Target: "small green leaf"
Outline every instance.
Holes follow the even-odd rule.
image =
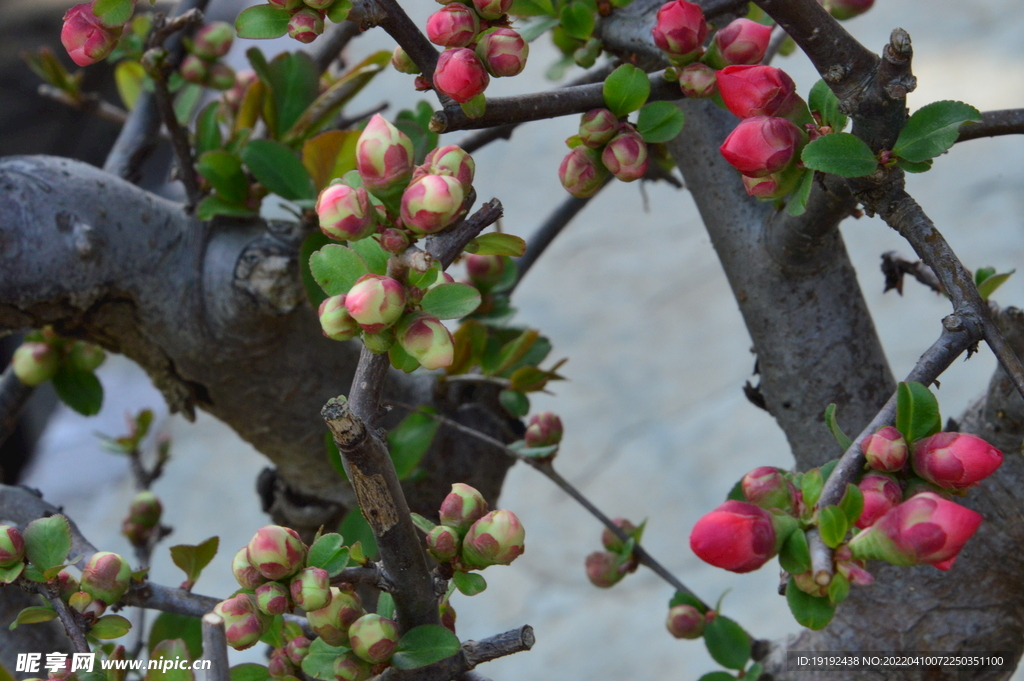
[[[803,214],[806,210],[806,205],[811,191],[813,187],[814,171],[809,169],[804,171],[797,189],[791,194],[786,206],[787,213],[792,216],[798,216]]]
[[[413,512],[410,515],[414,525],[424,533],[429,533],[437,526],[433,522],[417,513]]]
[[[825,421],[831,433],[841,447],[844,451],[852,445],[852,440],[843,432],[836,419],[836,405],[833,403],[826,408],[824,416]]]
[[[197,170],[228,204],[242,204],[248,198],[249,190],[249,182],[243,170],[241,159],[235,155],[223,150],[214,150],[203,153],[199,158],[196,165]]]
[[[851,528],[853,527],[863,512],[864,502],[863,494],[857,486],[848,482],[844,495],[838,505],[845,515]]]
[[[473,596],[485,590],[487,586],[485,579],[480,575],[476,573],[460,572],[455,572],[452,578],[458,590],[463,594],[467,596]]]
[[[211,194],[203,199],[197,207],[196,214],[199,219],[205,221],[211,220],[218,215],[223,215],[233,217],[254,217],[257,213],[244,204],[233,204],[226,201],[220,196],[216,194]]]
[[[372,560],[377,557],[378,550],[375,537],[369,525],[362,514],[361,509],[357,506],[348,512],[338,529],[341,534],[347,539],[354,556],[354,547],[356,543],[360,543],[364,554],[368,560]]]
[[[471,285],[460,283],[446,283],[433,287],[422,297],[421,304],[423,312],[430,314],[440,319],[456,319],[469,315],[480,306],[481,298],[479,291]]]
[[[377,609],[377,614],[388,619],[394,619],[396,606],[392,594],[383,591],[378,598]]]
[[[499,394],[499,401],[502,407],[514,417],[523,418],[529,413],[530,407],[530,402],[528,397],[524,393],[514,390],[502,390]]]
[[[665,143],[675,138],[683,128],[685,123],[685,115],[676,105],[670,102],[661,101],[647,103],[640,109],[637,124],[637,130],[646,143]]]
[[[316,193],[312,178],[301,161],[292,150],[280,143],[272,140],[253,140],[241,151],[241,158],[252,173],[267,189],[289,200],[316,199]]]
[[[916,382],[903,382],[898,385],[896,427],[903,435],[909,445],[922,438],[935,434],[941,430],[941,419],[938,402],[929,389],[920,383]]]
[[[790,534],[783,545],[779,555],[780,567],[790,574],[803,574],[811,569],[809,549],[805,533],[798,529]]]
[[[552,0],[514,0],[509,13],[515,16],[529,16],[554,15],[555,11]],[[554,25],[559,23],[556,21]]]
[[[390,254],[383,250],[376,240],[371,238],[361,239],[362,240],[348,242],[348,246],[359,254],[367,265],[371,273],[383,275],[386,274]]]
[[[869,175],[874,172],[878,165],[878,161],[868,145],[855,135],[848,133],[833,133],[821,137],[811,142],[804,148],[801,157],[805,165],[811,169],[844,177],[859,177]]]
[[[266,681],[270,678],[268,669],[266,666],[254,663],[243,663],[230,668],[230,681]],[[333,671],[333,661],[332,663],[332,673]]]
[[[210,562],[216,554],[219,546],[219,538],[214,536],[197,545],[178,545],[170,547],[171,558],[175,565],[186,573],[188,585],[194,584],[198,579],[202,571]]]
[[[312,276],[329,297],[347,293],[361,276],[369,273],[367,265],[357,253],[350,248],[337,244],[328,244],[312,254],[309,262]]]
[[[630,64],[623,64],[610,74],[604,82],[603,89],[603,97],[608,108],[617,116],[623,116],[640,108],[646,101],[650,92],[650,83],[646,74],[641,70]]]
[[[144,68],[139,61],[127,60],[116,64],[114,75],[119,95],[125,106],[129,111],[133,109],[138,98],[142,92],[147,78]],[[218,106],[216,102],[211,106]]]
[[[320,536],[309,548],[306,566],[324,569],[330,577],[334,577],[347,567],[349,562],[349,550],[344,544],[343,536],[336,533],[329,533]]]
[[[346,20],[353,6],[351,0],[335,0],[327,10],[327,18],[334,23],[340,23]]]
[[[103,389],[94,372],[78,370],[62,365],[55,376],[52,382],[58,396],[64,403],[75,411],[85,416],[91,416],[99,413],[102,406],[103,396]]]
[[[217,117],[220,106],[219,102],[214,101],[204,107],[197,118],[196,125],[196,153],[201,157],[204,153],[221,148],[223,144],[223,139]]]
[[[399,641],[398,645],[391,660],[391,664],[398,669],[406,670],[419,668],[447,658],[459,652],[461,645],[458,638],[448,629],[440,625],[429,624],[415,627],[406,632]]]
[[[284,637],[284,621],[282,615],[275,615],[270,620],[259,640],[259,641],[277,649],[283,646],[287,643]]]
[[[817,502],[822,490],[824,482],[823,475],[819,469],[813,469],[804,474],[801,483],[801,489],[804,503],[807,508],[813,508]]]
[[[4,568],[0,568],[0,586],[10,584],[19,577],[26,567],[25,562],[19,562],[12,566]]]
[[[334,662],[336,658],[349,652],[349,648],[341,646],[332,646],[328,644],[321,638],[317,638],[310,644],[308,655],[302,660],[301,669],[307,675],[322,681],[335,681],[334,672]]]
[[[959,134],[960,127],[967,122],[981,122],[981,114],[976,108],[962,102],[945,100],[928,104],[912,114],[902,129],[893,149],[893,154],[908,161],[920,163],[936,157],[950,148],[955,142]]]
[[[705,625],[704,634],[705,644],[712,658],[726,668],[740,670],[744,669],[751,653],[751,641],[749,635],[734,621],[719,614],[715,619]]]
[[[519,31],[522,39],[528,43],[532,42],[551,29],[560,24],[559,19],[554,17],[544,17],[525,24]],[[518,0],[514,0],[514,5],[517,4]],[[543,14],[547,12],[539,12],[536,14]],[[519,16],[525,16],[520,14]]]
[[[707,607],[694,595],[681,591],[676,591],[672,598],[670,600],[668,605],[669,609],[677,605],[685,604],[690,605],[697,609],[703,614],[707,612]]]
[[[580,40],[587,40],[592,34],[596,23],[593,9],[586,3],[578,0],[564,4],[560,13],[561,24],[567,35]]]
[[[128,22],[133,13],[135,3],[131,0],[95,0],[92,5],[92,13],[97,17],[103,25],[110,28],[122,26]]]
[[[897,165],[906,172],[911,173],[921,173],[926,172],[932,168],[933,160],[931,159],[918,163],[912,162],[902,158],[897,158]]]
[[[495,232],[489,232],[473,239],[465,248],[466,252],[481,255],[499,255],[517,257],[522,256],[526,249],[526,243],[522,238],[510,234]]]
[[[163,640],[174,639],[180,639],[185,642],[190,657],[194,660],[200,659],[203,653],[202,636],[202,627],[200,618],[176,613],[163,612],[156,617],[151,628],[147,642],[147,648],[151,655],[156,646]]]
[[[818,80],[811,89],[809,96],[808,105],[811,111],[818,111],[822,120],[822,124],[831,127],[834,132],[841,132],[847,124],[847,116],[839,111],[837,97],[823,80]]]
[[[404,418],[401,423],[388,433],[388,444],[391,457],[399,479],[406,479],[419,464],[429,448],[441,423],[418,411],[411,413]],[[423,407],[422,410],[437,413],[432,407]]]
[[[819,515],[819,528],[822,539],[826,545],[833,549],[838,547],[843,541],[849,528],[849,523],[845,514],[838,506],[828,506],[820,510]]]
[[[762,663],[754,663],[746,670],[744,678],[750,681],[758,681],[764,672]]]
[[[790,579],[786,589],[786,595],[787,603],[797,622],[807,628],[814,630],[821,630],[830,622],[835,613],[835,608],[827,598],[812,596],[800,590],[796,585],[794,580]]]
[[[115,639],[120,637],[127,633],[131,628],[131,623],[125,618],[118,615],[110,614],[99,618],[92,626],[89,632],[91,636],[100,639]]]
[[[58,616],[55,610],[49,607],[37,606],[30,606],[21,610],[15,619],[9,626],[9,630],[13,630],[22,624],[29,624],[46,622],[57,618]]]
[[[987,278],[976,287],[983,300],[988,300],[992,293],[1008,280],[1009,277],[1014,274],[1015,269],[1008,272],[994,275]]]
[[[314,252],[331,243],[330,239],[319,230],[310,233],[303,242],[300,248],[299,258],[301,275],[304,288],[312,306],[315,310],[328,297],[319,285],[314,277],[310,267],[310,260]]]
[[[34,520],[23,530],[23,537],[27,556],[30,562],[41,571],[64,564],[72,545],[70,527],[67,519],[62,515],[55,515]]]
[[[392,367],[405,373],[411,373],[420,367],[419,361],[407,353],[399,343],[394,343],[388,350],[389,361]]]
[[[841,573],[836,571],[828,588],[828,596],[829,600],[833,605],[837,605],[845,601],[849,594],[850,588],[850,581]]]
[[[176,117],[180,125],[187,126],[190,119],[204,91],[202,87],[193,83],[189,83],[178,91],[173,106]]]
[[[286,10],[277,8],[268,4],[261,4],[243,10],[236,18],[235,25],[238,37],[252,39],[267,39],[283,37],[287,32],[291,13]]]

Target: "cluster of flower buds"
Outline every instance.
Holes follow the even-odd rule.
[[[71,7],[64,15],[61,36],[61,41],[73,61],[79,66],[87,66],[105,58],[111,53],[118,43],[124,26],[130,18],[130,14],[118,23],[110,22],[108,18],[95,13],[96,0]]]
[[[764,59],[772,31],[772,27],[744,18],[737,19],[718,30],[713,36],[709,48],[705,51],[705,43],[709,30],[700,6],[686,0],[671,0],[659,9],[652,35],[655,43],[673,65],[679,69],[700,61],[712,72],[733,65],[747,65],[758,64]]]
[[[625,518],[617,518],[612,521],[631,541],[625,542],[608,528],[603,531],[601,537],[605,551],[596,551],[588,555],[585,561],[586,574],[591,583],[600,588],[609,588],[619,582],[628,573],[635,572],[639,564],[633,550],[635,544],[642,536],[644,524],[638,527]]]
[[[32,332],[15,351],[11,361],[11,367],[16,377],[26,386],[37,386],[54,378],[63,365],[72,371],[93,372],[102,364],[106,356],[101,347],[82,341],[67,341],[56,335],[51,328],[47,327],[39,331]]]
[[[287,27],[287,33],[290,37],[303,43],[310,43],[324,32],[324,21],[334,4],[347,2],[347,0],[268,0],[269,6],[289,12],[290,16]]]
[[[441,563],[450,563],[456,571],[467,571],[485,568],[492,565],[508,565],[524,552],[525,530],[515,514],[507,510],[488,511],[488,504],[479,491],[463,483],[455,483],[439,509],[440,524],[430,530],[426,536],[427,551]],[[451,621],[454,627],[454,610]]]
[[[569,193],[578,198],[586,198],[592,196],[599,190],[610,174],[622,181],[629,182],[642,178],[648,168],[648,149],[646,143],[633,125],[619,120],[612,112],[606,109],[594,109],[582,115],[578,135],[567,140],[572,149],[563,160],[558,171],[560,182]]]
[[[193,39],[186,42],[188,53],[181,62],[179,72],[185,81],[223,91],[231,89],[236,83],[236,74],[232,68],[219,60],[227,54],[232,44],[234,36],[234,29],[229,23],[217,21],[206,25],[198,31]]]
[[[160,521],[162,513],[162,505],[159,499],[151,491],[145,490],[138,493],[131,501],[128,514],[122,522],[122,534],[135,546],[147,546],[154,538],[160,535]]]

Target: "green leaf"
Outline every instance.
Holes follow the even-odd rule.
[[[983,300],[988,300],[992,293],[1004,283],[1014,274],[1015,270],[1004,273],[996,274],[985,279],[976,287]]]
[[[417,513],[413,512],[409,514],[415,526],[426,534],[432,531],[437,526],[433,522]]]
[[[744,678],[750,681],[758,681],[758,680],[764,672],[762,663],[754,663],[746,670]]]
[[[561,24],[567,35],[580,40],[587,40],[592,34],[596,23],[593,9],[586,3],[578,0],[564,4],[560,13]]]
[[[314,277],[310,267],[310,260],[314,252],[331,243],[330,239],[318,229],[308,235],[301,245],[299,258],[301,275],[304,288],[312,306],[315,310],[328,297],[319,285]]]
[[[223,150],[214,150],[203,153],[199,158],[196,165],[197,170],[228,204],[242,204],[248,198],[249,190],[249,182],[243,170],[241,159],[235,155]]]
[[[479,236],[469,242],[465,248],[465,252],[481,255],[498,255],[518,257],[524,255],[526,248],[526,242],[521,238],[510,234],[495,232],[490,232]]]
[[[180,639],[184,641],[187,647],[190,657],[194,660],[201,659],[203,651],[201,619],[197,617],[166,612],[162,612],[156,617],[150,630],[147,642],[147,648],[151,656],[154,649],[161,641],[171,639]]]
[[[122,26],[129,21],[133,13],[135,3],[131,0],[95,0],[92,5],[92,11],[95,16],[99,18],[101,23],[107,27],[111,27]]]
[[[509,13],[515,16],[527,16],[554,15],[555,11],[552,0],[514,0]]]
[[[822,480],[827,480],[831,475],[836,465],[838,464],[839,460],[838,458],[829,461],[819,467],[818,469],[820,472]]]
[[[551,29],[560,24],[560,19],[553,17],[542,17],[542,18],[532,21],[524,25],[519,31],[522,39],[528,43],[532,42]],[[537,14],[544,14],[548,12],[537,12]],[[518,0],[514,0],[513,9],[514,7]]]
[[[485,579],[480,575],[476,573],[460,572],[455,572],[452,578],[457,589],[463,594],[467,596],[473,596],[484,591],[487,586]]]
[[[787,603],[797,622],[807,628],[814,630],[823,629],[831,620],[835,612],[835,608],[827,598],[812,596],[800,590],[796,585],[794,580],[790,579],[786,589],[786,595]]]
[[[833,403],[826,408],[824,416],[825,421],[831,433],[841,447],[844,451],[852,445],[852,440],[843,432],[836,419],[836,405]]]
[[[502,407],[514,417],[523,418],[529,413],[530,407],[530,402],[528,396],[521,392],[514,390],[502,390],[499,394],[499,401]]]
[[[941,430],[941,419],[938,402],[929,389],[920,383],[916,382],[902,382],[898,385],[897,398],[897,404],[896,427],[903,435],[909,445],[922,438],[935,434]]]
[[[479,291],[471,285],[460,283],[446,283],[433,287],[422,297],[421,304],[423,312],[433,315],[440,319],[455,319],[469,315],[477,309],[482,301]]]
[[[863,511],[864,501],[863,494],[857,486],[848,482],[844,495],[838,505],[846,517],[851,528],[852,528],[860,517]]]
[[[617,116],[623,116],[640,108],[646,101],[650,92],[650,83],[646,74],[641,70],[629,64],[623,64],[610,74],[604,82],[603,89],[603,97],[608,108]]]
[[[828,506],[819,510],[819,528],[822,539],[826,545],[833,549],[838,547],[843,541],[849,528],[849,523],[844,511],[837,506]]]
[[[808,105],[811,111],[818,111],[821,116],[822,124],[829,126],[836,132],[841,132],[847,124],[847,116],[839,111],[837,97],[823,80],[818,80],[811,89],[809,96]]]
[[[197,118],[195,135],[196,139],[196,153],[201,157],[204,153],[221,148],[223,144],[223,138],[217,118],[220,103],[215,101],[204,107]]]
[[[796,216],[802,215],[806,210],[806,205],[811,191],[813,187],[814,171],[809,169],[804,171],[796,190],[791,194],[786,206],[786,210],[789,215]]]
[[[801,489],[805,506],[809,509],[814,507],[817,502],[822,490],[824,482],[823,475],[819,469],[813,469],[804,474],[801,483]]]
[[[15,619],[9,626],[9,630],[13,630],[22,624],[29,624],[46,622],[57,618],[58,616],[55,610],[49,607],[37,606],[30,606],[21,610]]]
[[[735,681],[736,677],[733,675],[723,671],[715,671],[702,675],[697,681]]]
[[[394,343],[388,350],[389,361],[392,367],[405,373],[411,373],[420,367],[420,362],[406,352],[399,343]]]
[[[384,251],[376,240],[372,238],[361,239],[361,240],[348,242],[349,247],[358,253],[367,265],[371,273],[383,275],[387,273],[387,264],[391,256],[388,252]]]
[[[912,114],[902,129],[893,149],[893,154],[908,161],[920,163],[936,157],[950,148],[956,141],[961,126],[966,122],[981,122],[981,113],[974,107],[962,102],[946,100],[928,104]]]
[[[291,13],[286,10],[277,8],[268,4],[261,4],[243,10],[236,18],[235,25],[238,37],[252,39],[268,39],[282,37],[287,33]]]
[[[64,564],[72,545],[70,527],[67,519],[62,515],[54,515],[49,517],[37,519],[31,522],[22,533],[25,544],[25,548],[28,559],[35,567],[42,571]]]
[[[809,549],[804,531],[798,529],[790,534],[784,543],[779,555],[780,567],[790,574],[803,574],[811,569]]]
[[[259,641],[277,649],[283,646],[287,643],[284,637],[284,621],[282,615],[275,615],[270,620],[259,640]]]
[[[392,594],[383,591],[378,598],[377,609],[377,614],[388,619],[394,619],[396,606]]]
[[[19,577],[26,567],[25,562],[19,562],[12,566],[4,568],[0,568],[0,586],[10,584]]]
[[[331,433],[327,431],[324,435],[325,448],[327,452],[328,459],[332,466],[344,481],[348,479],[344,467],[337,445]]]
[[[740,670],[744,669],[751,653],[751,643],[749,635],[734,621],[719,614],[715,619],[705,625],[704,634],[705,645],[713,659],[726,668]]]
[[[833,605],[837,605],[845,601],[849,594],[850,588],[850,581],[841,573],[836,571],[828,588],[828,599]]]
[[[387,437],[390,454],[399,479],[406,479],[419,464],[423,457],[429,449],[439,427],[440,423],[420,411],[409,413],[394,429],[389,432]],[[432,407],[424,407],[420,410],[436,413]]]
[[[703,614],[707,612],[707,607],[694,595],[681,591],[676,591],[672,598],[670,600],[668,605],[669,609],[677,605],[685,604],[690,605],[697,609]]]
[[[684,127],[685,115],[674,103],[663,101],[647,103],[640,109],[637,124],[637,130],[647,143],[665,143],[675,138]]]
[[[103,396],[103,389],[94,372],[78,370],[62,365],[54,377],[52,382],[59,398],[68,406],[80,414],[87,416],[98,414],[102,406]]]
[[[246,52],[254,69],[267,89],[271,104],[269,108],[265,107],[263,113],[273,137],[280,138],[294,126],[319,95],[319,72],[311,57],[304,52],[284,53],[279,54],[268,64],[259,49],[253,48]]]
[[[334,672],[334,662],[336,658],[349,652],[349,648],[341,646],[332,646],[328,644],[321,638],[315,638],[311,644],[308,653],[301,663],[302,671],[307,675],[322,681],[335,681]]]
[[[361,543],[363,552],[369,561],[377,557],[378,550],[375,538],[358,505],[347,513],[338,530],[348,541],[351,549],[357,542]]]
[[[399,641],[398,645],[391,660],[391,664],[398,669],[406,670],[419,668],[447,658],[459,652],[461,645],[456,635],[443,626],[430,624],[415,627],[406,632]]]
[[[931,169],[934,161],[930,159],[926,161],[918,163],[915,163],[902,158],[897,158],[897,165],[906,172],[913,173],[922,173]]]
[[[307,566],[321,568],[328,572],[329,577],[334,577],[347,567],[349,562],[349,550],[344,544],[342,535],[335,533],[328,533],[321,536],[310,546],[307,559]]]
[[[266,666],[254,663],[243,663],[230,668],[230,681],[265,681],[270,678],[268,669]],[[332,671],[333,669],[333,661],[332,663]]]
[[[253,140],[241,151],[241,158],[252,173],[267,189],[289,200],[316,199],[316,193],[312,179],[302,162],[291,149],[278,142],[271,140]]]
[[[131,628],[131,624],[127,619],[122,616],[111,614],[99,618],[92,626],[88,634],[99,639],[115,639],[120,637],[127,633]]]
[[[199,219],[206,221],[211,220],[218,215],[223,215],[233,217],[254,217],[257,213],[247,206],[243,204],[235,204],[227,202],[220,196],[216,194],[211,194],[203,199],[198,205],[196,210],[196,214]]]
[[[197,545],[178,545],[170,547],[171,558],[175,565],[186,573],[188,583],[192,585],[197,581],[202,571],[210,562],[216,554],[219,546],[219,538],[214,536]]]
[[[190,82],[182,88],[177,94],[173,107],[177,118],[180,125],[187,126],[188,122],[204,91],[203,87]]]
[[[357,253],[348,247],[336,244],[329,244],[314,252],[309,261],[312,275],[315,280],[330,297],[348,292],[359,278],[369,272],[367,265]]]
[[[334,23],[340,23],[346,20],[353,6],[351,0],[335,0],[327,10],[327,18]]]
[[[138,98],[144,88],[144,84],[147,78],[144,68],[139,61],[127,60],[116,64],[114,75],[116,84],[120,98],[129,111],[133,109]],[[210,106],[219,106],[216,102]]]
[[[811,142],[804,148],[801,157],[805,165],[811,169],[844,177],[859,177],[869,175],[874,172],[878,165],[878,161],[868,145],[855,135],[848,133],[833,133],[821,137]]]

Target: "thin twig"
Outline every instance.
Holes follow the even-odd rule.
[[[315,43],[315,47],[309,52],[319,73],[322,73],[328,69],[333,61],[338,58],[350,41],[361,34],[361,28],[353,22],[347,20],[337,24],[333,24]]]
[[[165,66],[161,64],[149,71],[154,83],[154,95],[158,111],[170,137],[178,168],[178,176],[184,185],[188,202],[186,209],[191,211],[198,203],[201,197],[197,174],[193,164],[192,151],[187,132],[178,121],[172,97],[168,87]]]
[[[207,681],[230,681],[231,678],[225,630],[224,619],[215,613],[208,613],[203,616],[201,621],[202,631],[203,653],[205,658],[211,662],[210,668],[206,676]]]
[[[94,93],[84,94],[77,100],[62,89],[46,84],[40,84],[37,89],[38,94],[54,101],[96,116],[102,119],[121,125],[127,121],[128,112],[100,98]]]
[[[885,278],[885,288],[883,292],[895,289],[899,295],[903,295],[903,279],[905,274],[909,274],[922,284],[939,294],[944,293],[942,286],[932,269],[920,261],[910,261],[903,258],[895,251],[887,251],[881,255],[882,261],[881,269]]]
[[[484,204],[471,216],[467,218],[461,223],[435,236],[429,236],[426,241],[426,249],[434,259],[440,262],[443,269],[447,269],[462,252],[466,245],[476,237],[482,230],[496,222],[503,214],[503,207],[500,201],[494,198]]]
[[[1024,134],[1024,108],[983,112],[981,123],[970,123],[963,125],[957,139],[957,143],[987,137],[1015,134]]]
[[[463,643],[460,652],[446,659],[430,665],[412,670],[400,670],[392,666],[370,681],[448,681],[461,675],[486,662],[520,652],[531,650],[535,642],[534,630],[528,624],[522,627],[478,641],[467,641]]]
[[[371,585],[382,591],[391,593],[396,587],[379,562],[374,562],[367,566],[348,567],[344,569],[330,580],[332,585],[346,584],[366,584]]]
[[[56,612],[76,652],[89,653],[90,649],[81,624],[65,602],[51,591],[50,587],[46,585],[40,585],[38,591],[49,602]]]
[[[18,420],[25,406],[35,391],[34,387],[25,385],[15,374],[12,366],[8,366],[0,376],[0,446],[4,443],[17,427]]]

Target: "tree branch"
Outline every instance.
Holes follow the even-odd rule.
[[[1015,134],[1024,134],[1024,109],[1011,109],[982,112],[982,123],[969,123],[962,126],[957,141],[957,143],[987,137]]]
[[[21,382],[14,373],[12,366],[8,366],[0,376],[0,445],[2,445],[15,430],[20,416],[23,409],[35,391],[34,387],[28,386]]]
[[[90,648],[85,636],[82,626],[68,606],[59,596],[54,595],[47,585],[39,585],[38,591],[51,605],[57,613],[58,617],[71,641],[75,652],[86,653],[90,652]]]
[[[428,666],[410,670],[400,670],[392,666],[370,681],[450,681],[486,662],[520,652],[531,650],[536,640],[531,626],[525,625],[523,627],[477,641],[467,641],[463,643],[461,651],[455,655]]]
[[[352,21],[347,20],[337,24],[332,24],[322,37],[316,41],[314,47],[309,51],[318,72],[322,73],[328,69],[333,61],[338,58],[350,41],[362,33],[360,27]]]
[[[371,585],[380,590],[390,593],[396,588],[393,581],[379,562],[374,562],[369,565],[345,568],[337,575],[331,579],[331,585],[347,584],[366,584]]]
[[[211,661],[211,667],[206,676],[206,681],[230,681],[230,671],[224,621],[220,616],[211,612],[204,615],[201,620],[203,649],[204,657]]]
[[[100,118],[122,125],[127,121],[128,112],[102,99],[94,93],[84,94],[78,99],[68,95],[65,91],[53,86],[44,83],[39,85],[37,89],[39,95],[73,108],[80,110],[86,113],[93,114]]]
[[[919,282],[937,293],[944,293],[942,286],[935,274],[930,268],[919,260],[912,262],[904,259],[895,251],[887,251],[881,255],[882,261],[881,269],[885,278],[885,292],[894,288],[901,296],[903,291],[903,278],[905,274],[910,274]]]
[[[503,214],[503,207],[500,201],[495,198],[484,204],[470,217],[453,227],[437,235],[429,235],[426,241],[426,249],[434,259],[440,262],[443,269],[447,269],[462,252],[466,245],[475,238],[485,229],[499,220]]]

